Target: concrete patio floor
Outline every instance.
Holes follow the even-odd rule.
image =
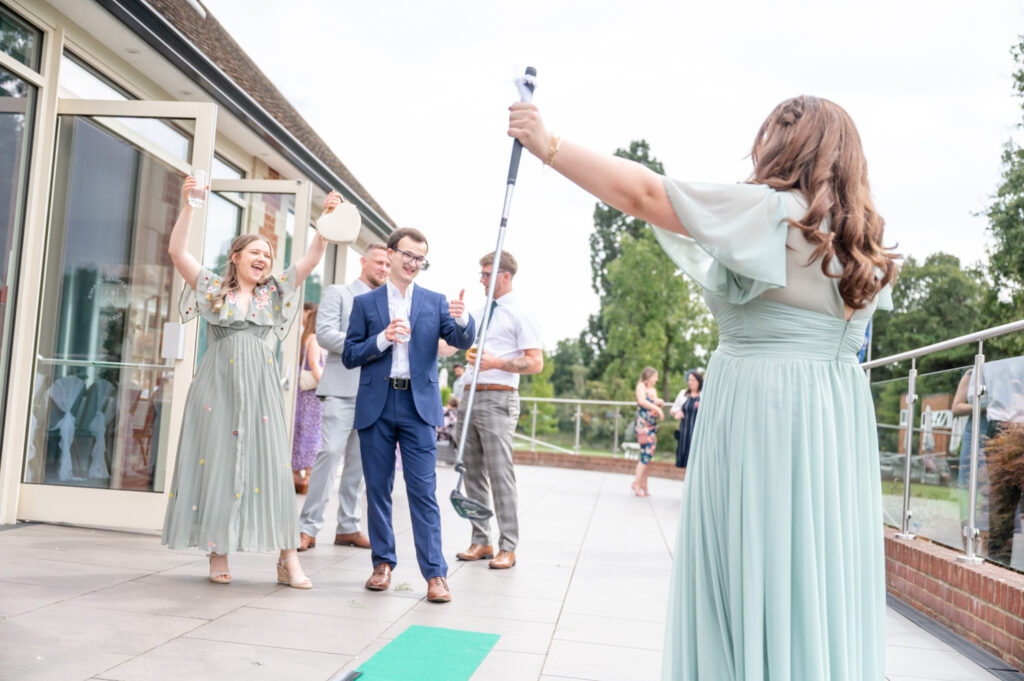
[[[371,568],[368,550],[333,546],[333,521],[326,522],[318,547],[301,555],[315,588],[307,592],[276,585],[273,554],[242,554],[231,557],[232,585],[207,582],[207,561],[199,551],[176,552],[160,547],[159,536],[50,525],[24,525],[0,532],[0,681],[93,680],[115,681],[208,680],[329,681],[356,667],[412,624],[496,633],[501,636],[472,679],[483,681],[643,681],[659,679],[664,617],[681,482],[651,479],[651,498],[631,497],[627,475],[519,466],[521,525],[519,564],[509,571],[488,570],[486,563],[455,562],[454,554],[469,545],[469,525],[451,510],[447,497],[456,477],[449,466],[438,469],[444,540],[453,602],[439,605],[425,602],[425,585],[417,570],[403,482],[396,480],[395,515],[399,562],[389,591],[378,593],[362,589]],[[887,667],[889,681],[962,681],[998,678],[892,609],[888,610]]]

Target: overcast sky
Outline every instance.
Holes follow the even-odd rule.
[[[429,237],[432,268],[417,281],[453,297],[464,287],[471,307],[484,303],[477,259],[495,247],[511,144],[506,135],[507,105],[517,98],[512,81],[528,64],[538,68],[536,100],[550,129],[560,135],[609,153],[640,137],[648,140],[670,177],[735,183],[749,175],[748,151],[760,123],[778,101],[803,92],[832,99],[850,111],[863,139],[876,206],[887,221],[886,238],[917,258],[944,249],[971,263],[983,258],[990,241],[981,212],[999,183],[1000,152],[1022,116],[1012,92],[1010,49],[1024,29],[1024,2],[874,1],[824,3],[819,0],[770,2],[633,0],[602,9],[598,3],[523,0],[517,3],[392,1],[380,2],[201,0],[400,226],[417,226]],[[579,332],[599,304],[590,287],[589,246],[594,199],[529,156],[521,166],[505,244],[521,264],[514,286],[537,310],[546,349]]]

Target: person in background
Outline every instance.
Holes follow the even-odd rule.
[[[664,400],[659,397],[655,388],[659,375],[655,368],[648,366],[643,369],[635,390],[635,398],[638,408],[635,429],[638,443],[640,447],[639,458],[631,488],[635,496],[649,496],[647,485],[649,474],[649,465],[656,449],[658,424],[664,416],[662,409]]]
[[[692,438],[696,421],[703,383],[703,376],[698,370],[692,370],[687,373],[687,387],[678,394],[670,409],[671,416],[680,421],[679,428],[676,432],[677,441],[676,460],[676,466],[683,469],[685,478],[685,469],[687,468]]]
[[[295,488],[297,493],[306,494],[309,484],[309,477],[315,457],[321,443],[321,428],[322,406],[316,395],[316,387],[302,390],[301,385],[297,391],[293,436],[292,459],[292,468]],[[323,372],[324,354],[316,339],[315,332],[318,305],[307,301],[303,305],[300,365],[300,376],[302,371],[310,371],[318,384]]]
[[[511,253],[502,252],[496,273],[494,265],[494,252],[489,252],[480,259],[480,281],[486,293],[491,277],[497,277],[494,286],[494,302],[484,345],[481,349],[480,368],[464,448],[466,496],[481,501],[492,499],[499,533],[498,552],[496,556],[490,540],[490,520],[472,520],[471,546],[456,556],[459,560],[472,561],[490,558],[489,567],[493,569],[508,569],[516,564],[515,551],[519,540],[518,499],[513,458],[513,438],[520,412],[518,387],[521,375],[535,374],[544,370],[539,327],[530,310],[513,290],[513,281],[519,266]],[[459,426],[457,430],[461,434],[472,384],[471,372],[467,371],[466,390],[460,395]],[[466,354],[469,361],[475,361],[470,352]]]
[[[368,590],[381,591],[390,587],[391,573],[397,563],[391,499],[396,465],[396,445],[400,445],[402,464],[417,558],[422,576],[427,580],[427,601],[441,603],[451,601],[441,540],[440,510],[436,498],[436,428],[444,425],[437,369],[440,338],[459,349],[468,349],[474,340],[475,322],[465,311],[464,290],[450,303],[440,294],[416,285],[413,280],[427,265],[428,240],[420,231],[405,227],[392,233],[388,238],[389,276],[384,286],[355,298],[342,357],[344,365],[351,369],[362,367],[353,426],[358,430],[367,491],[368,523],[373,573],[364,585]]]
[[[455,363],[453,367],[453,373],[455,377],[452,387],[452,396],[461,402],[463,395],[463,391],[465,387],[467,379],[467,373],[464,365],[460,363]]]

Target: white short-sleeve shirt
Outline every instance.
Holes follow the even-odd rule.
[[[538,323],[531,313],[519,303],[516,293],[512,291],[497,299],[494,311],[487,332],[484,351],[500,359],[510,359],[524,356],[526,350],[542,348]],[[482,371],[477,384],[500,384],[518,388],[520,378],[520,374],[497,369]],[[471,377],[473,367],[470,363],[464,376]],[[474,318],[483,321],[483,309]],[[467,378],[466,385],[470,384]]]

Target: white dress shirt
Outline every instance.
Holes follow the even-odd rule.
[[[403,319],[412,333],[412,323],[410,319],[412,298],[415,285],[411,281],[407,287],[404,296],[389,279],[386,283],[390,321],[396,319]],[[394,343],[386,338],[384,330],[377,335],[377,348],[382,352],[390,346],[394,345],[392,353],[392,365],[390,377],[395,378],[410,378],[409,343]],[[455,321],[460,328],[465,328],[468,324],[468,315],[464,312],[461,317]]]
[[[526,350],[542,348],[539,328],[533,316],[524,306],[520,305],[514,290],[496,299],[497,305],[494,309],[487,331],[484,350],[489,354],[499,359],[510,359],[524,356]],[[481,372],[478,384],[498,384],[519,388],[520,374],[498,369],[491,369]],[[464,376],[471,378],[473,364],[470,363]],[[482,324],[483,316],[482,312],[478,318]],[[465,385],[470,385],[468,378]]]

